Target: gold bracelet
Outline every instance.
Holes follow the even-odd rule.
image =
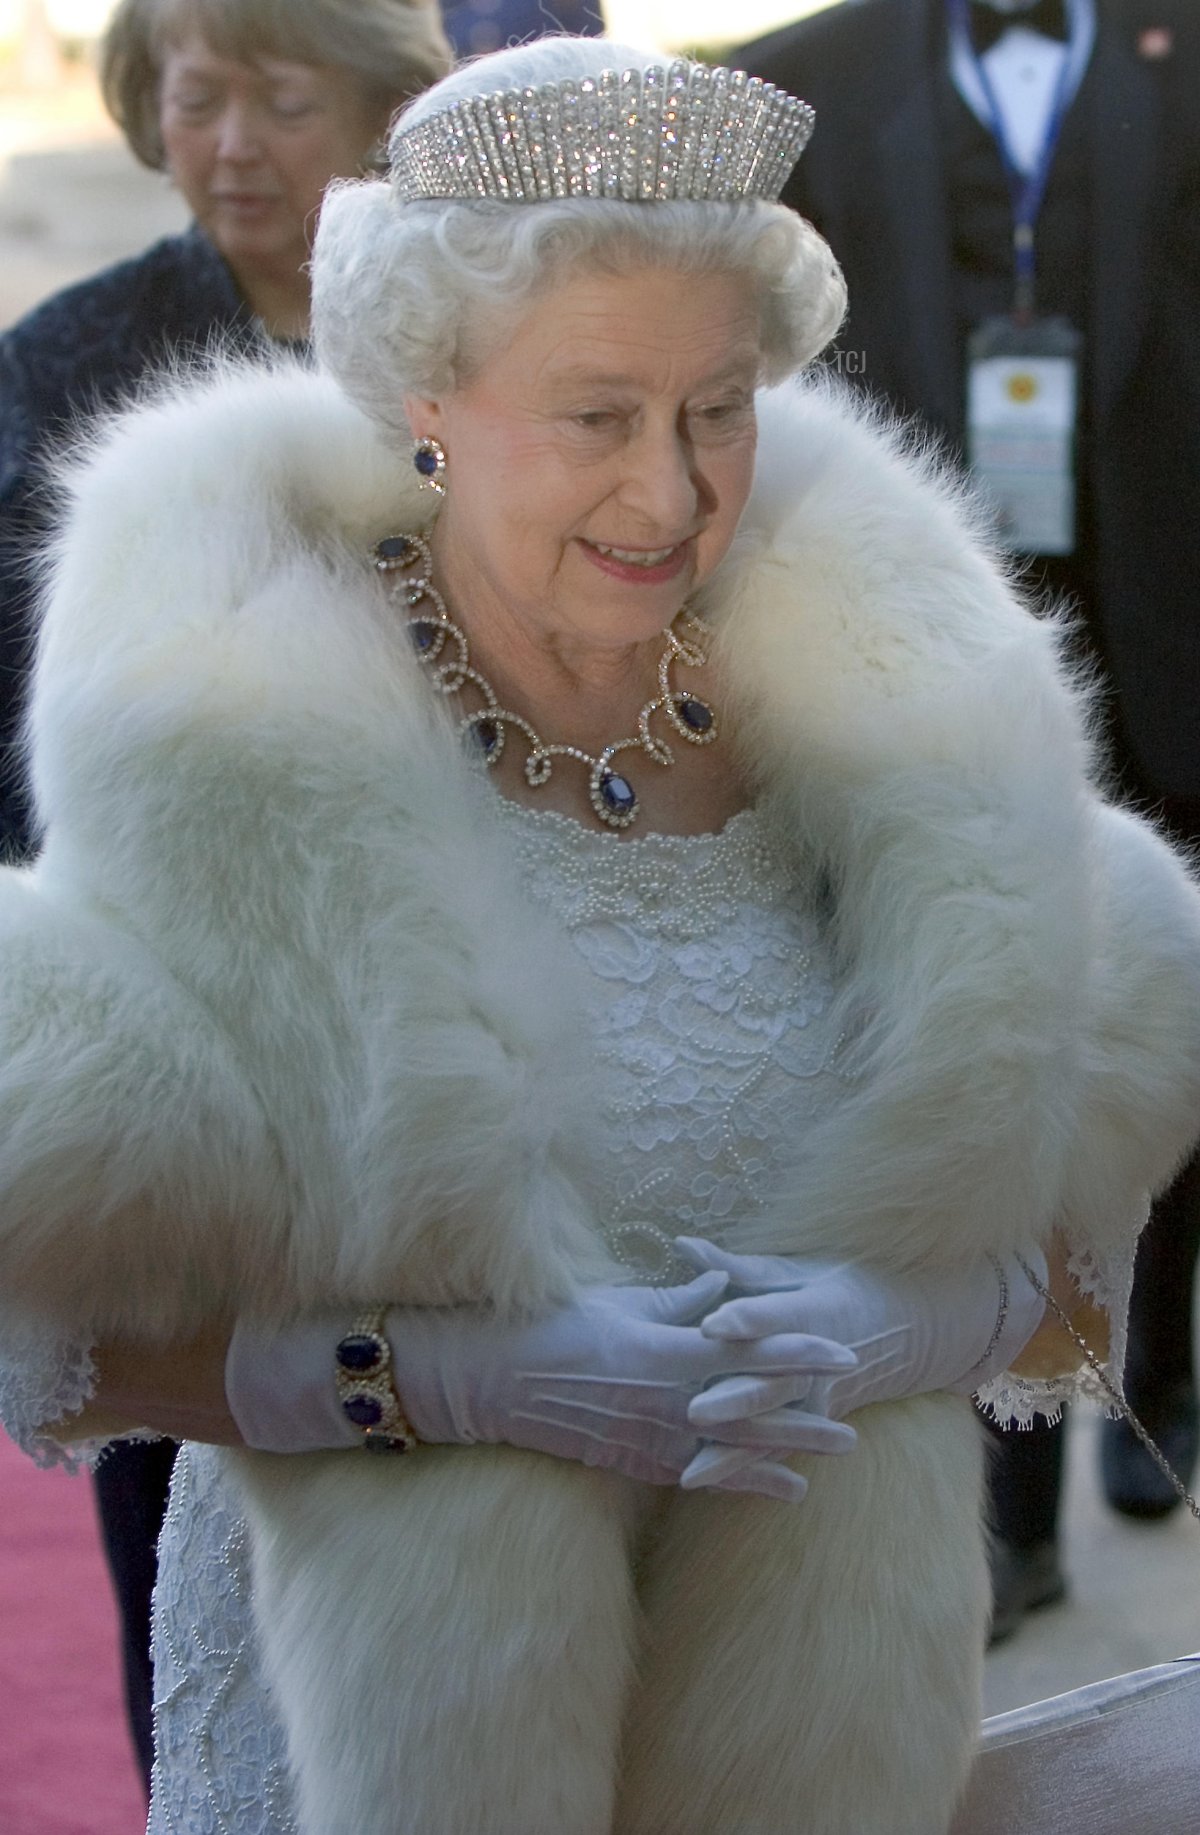
[[[384,1329],[387,1309],[380,1307],[359,1314],[337,1345],[335,1355],[335,1379],[339,1403],[346,1418],[360,1429],[366,1450],[405,1453],[413,1450],[418,1443],[395,1390],[391,1348]]]

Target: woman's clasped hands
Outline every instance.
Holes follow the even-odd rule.
[[[1004,1259],[990,1257],[963,1268],[920,1277],[885,1274],[855,1263],[731,1253],[701,1238],[678,1237],[676,1252],[694,1268],[726,1276],[734,1292],[704,1316],[701,1334],[732,1349],[758,1343],[788,1343],[807,1334],[854,1351],[854,1363],[813,1375],[803,1391],[780,1377],[776,1409],[762,1407],[767,1384],[735,1374],[709,1386],[689,1405],[689,1420],[709,1441],[681,1476],[683,1486],[729,1486],[749,1471],[746,1447],[731,1443],[722,1426],[752,1408],[755,1428],[766,1443],[785,1428],[802,1398],[809,1418],[840,1419],[864,1406],[940,1391],[969,1395],[1010,1367],[1043,1320],[1047,1259],[1036,1247]]]
[[[786,1463],[789,1455],[849,1452],[856,1436],[843,1417],[864,1405],[943,1389],[967,1393],[1007,1367],[1039,1324],[1043,1304],[1016,1257],[925,1280],[887,1277],[855,1265],[733,1254],[701,1239],[678,1238],[676,1248],[699,1271],[692,1281],[672,1287],[606,1286],[592,1288],[542,1319],[513,1323],[475,1306],[390,1308],[386,1320],[395,1385],[418,1440],[436,1444],[506,1444],[617,1471],[649,1483],[750,1492],[788,1502],[802,1498],[808,1483]],[[354,1445],[360,1436],[341,1414],[331,1374],[338,1324],[326,1316],[273,1329],[239,1321],[226,1360],[227,1401],[247,1445],[280,1453]],[[1032,1254],[1041,1279],[1045,1259]]]
[[[805,1333],[777,1333],[733,1343],[706,1335],[700,1325],[728,1290],[728,1274],[712,1269],[676,1287],[596,1286],[541,1320],[516,1324],[474,1307],[393,1307],[385,1318],[396,1389],[418,1440],[438,1444],[502,1443],[621,1472],[636,1479],[666,1485],[687,1481],[794,1502],[805,1494],[806,1480],[783,1463],[790,1454],[847,1452],[856,1443],[853,1429],[797,1405],[816,1381],[855,1368],[857,1356],[843,1345]],[[331,1374],[339,1325],[327,1316],[274,1328],[239,1321],[225,1362],[228,1403],[247,1445],[274,1452],[296,1452],[351,1445],[360,1437],[340,1414]],[[698,1429],[689,1412],[710,1385],[736,1380],[739,1400],[713,1428]],[[738,1454],[737,1469],[698,1481],[686,1478],[701,1451],[701,1435]]]

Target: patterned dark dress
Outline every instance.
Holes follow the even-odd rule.
[[[117,406],[163,363],[200,355],[213,339],[252,340],[254,324],[225,262],[200,230],[195,227],[48,299],[0,337],[0,858],[24,851],[31,841],[19,740],[25,681],[30,657],[34,552],[53,527],[54,507],[44,462],[93,412]]]

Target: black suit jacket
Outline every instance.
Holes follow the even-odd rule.
[[[1090,253],[1086,307],[1087,466],[1093,515],[1085,572],[1090,603],[1084,608],[1115,690],[1118,730],[1140,784],[1152,794],[1200,798],[1200,279],[1200,9],[1194,0],[1098,0],[1098,42],[1074,107],[1085,116]],[[846,272],[851,310],[839,344],[842,370],[957,443],[962,434],[963,354],[952,306],[946,151],[939,97],[947,53],[942,0],[848,0],[746,48],[736,62],[814,104],[817,129],[785,197],[826,235]]]

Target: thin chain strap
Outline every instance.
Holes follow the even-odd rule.
[[[1059,1304],[1024,1260],[1018,1255],[1017,1260],[1023,1272],[1082,1353],[1089,1367],[1151,1457],[1195,1518],[1200,1522],[1200,1505],[1178,1477],[1117,1388],[1086,1341]]]

